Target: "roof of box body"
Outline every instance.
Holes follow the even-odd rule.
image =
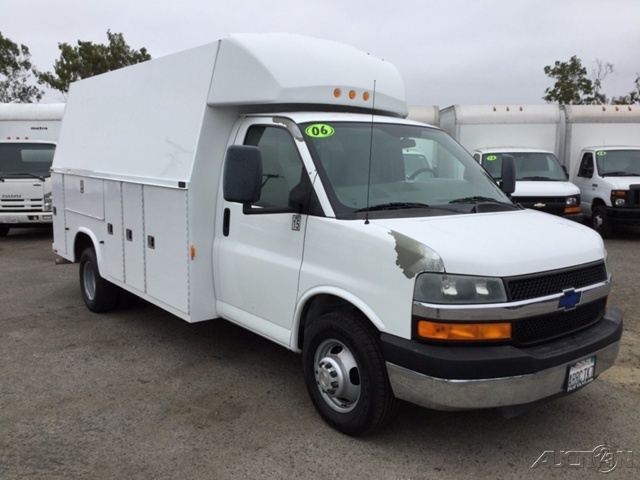
[[[640,105],[563,105],[562,107],[566,114],[567,123],[640,123]]]
[[[552,104],[542,104],[540,105],[454,105],[446,108],[441,111],[441,118],[453,112],[456,122],[462,124],[515,124],[520,123],[524,124],[551,123],[559,123],[561,118],[560,106]]]
[[[53,171],[76,172],[103,178],[121,179],[163,185],[177,185],[191,182],[198,153],[220,162],[233,125],[239,113],[328,110],[332,111],[369,112],[386,113],[399,118],[407,114],[402,77],[393,65],[346,45],[334,42],[290,34],[246,34],[230,36],[219,41],[82,80],[71,85],[53,166]],[[335,96],[336,88],[342,95]],[[348,98],[352,89],[354,98]]]
[[[221,40],[208,101],[209,105],[266,105],[307,104],[343,106],[352,108],[371,109],[375,106],[375,110],[403,117],[407,114],[403,81],[397,69],[391,64],[350,46],[338,42],[285,33],[233,35]],[[337,88],[342,93],[338,96],[334,95]],[[348,94],[353,91],[353,100]]]
[[[42,120],[61,120],[64,112],[65,103],[53,103],[49,104],[45,103],[6,103],[0,105],[0,121],[19,121]]]

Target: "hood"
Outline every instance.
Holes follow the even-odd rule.
[[[520,181],[516,181],[516,188],[513,194],[514,197],[565,197],[580,194],[579,188],[575,185],[567,181]]]
[[[612,190],[628,190],[631,185],[640,185],[640,176],[606,176],[604,177],[600,177],[607,181],[609,186]]]
[[[420,218],[383,219],[371,221],[396,238],[401,235],[406,248],[407,242],[416,242],[409,247],[412,251],[428,252],[427,246],[441,257],[446,272],[464,274],[501,277],[528,274],[558,269],[605,259],[604,244],[599,234],[576,222],[532,210],[478,214],[466,214]]]

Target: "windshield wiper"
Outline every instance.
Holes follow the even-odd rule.
[[[468,197],[456,199],[449,202],[451,204],[473,204],[474,206],[471,211],[472,212],[477,213],[485,210],[490,207],[480,208],[483,205],[500,205],[497,208],[503,207],[507,209],[520,209],[519,205],[515,205],[510,203],[506,203],[490,197],[478,196],[472,196]]]
[[[379,204],[355,210],[353,213],[368,211],[394,210],[402,209],[419,208],[430,208],[430,206],[426,204],[421,203],[409,202],[392,202],[390,203]]]
[[[511,206],[508,204],[495,199],[490,197],[480,196],[469,196],[471,197],[466,197],[453,200],[449,202],[450,204],[463,203],[471,203],[475,204],[480,203],[494,203]]]
[[[538,176],[530,176],[528,177],[518,178],[517,180],[539,181],[557,181],[556,179],[548,178],[550,177]]]
[[[602,176],[640,176],[639,174],[622,171],[615,171],[613,172],[607,172],[602,174]]]

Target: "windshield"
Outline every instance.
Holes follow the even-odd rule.
[[[601,150],[596,152],[597,165],[598,171],[602,176],[640,176],[640,150]]]
[[[21,178],[22,177],[48,177],[50,174],[50,169],[54,155],[55,145],[51,144],[9,143],[0,143],[0,177],[6,178],[11,177]]]
[[[516,170],[516,180],[523,181],[566,181],[567,177],[565,172],[560,165],[556,157],[552,153],[532,152],[510,152],[508,153],[496,153],[484,154],[482,157],[482,164],[493,177],[498,180],[501,178],[502,159],[505,154],[513,156]]]
[[[402,215],[398,211],[406,209],[436,209],[443,207],[451,211],[469,212],[479,203],[500,203],[510,209],[513,205],[493,180],[463,148],[444,132],[428,127],[394,124],[343,122],[333,122],[325,124],[301,124],[307,142],[337,216],[347,216],[361,212],[394,211],[393,215]]]

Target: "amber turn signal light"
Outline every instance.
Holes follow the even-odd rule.
[[[418,335],[422,338],[433,340],[466,341],[484,341],[507,340],[511,339],[512,329],[511,323],[507,322],[493,323],[447,323],[435,322],[427,320],[419,320],[417,329]]]

